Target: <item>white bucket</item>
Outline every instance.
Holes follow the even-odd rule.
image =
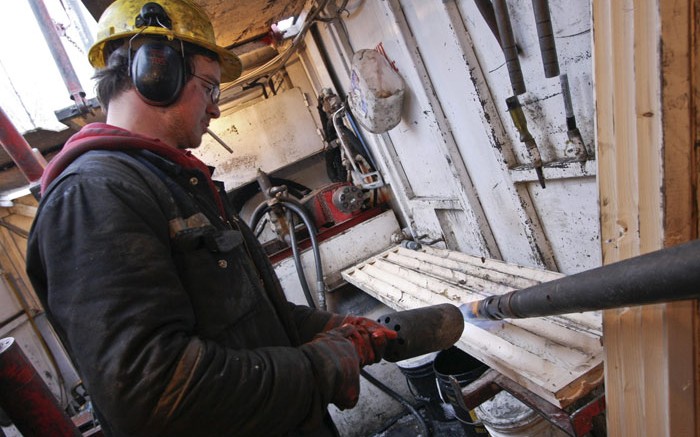
[[[509,437],[513,436],[532,437],[567,437],[567,434],[550,423],[536,412],[518,400],[506,391],[502,391],[490,400],[483,403],[474,409],[476,414],[492,437]]]
[[[400,122],[404,95],[405,85],[402,78],[391,66],[385,57],[376,50],[364,49],[353,54],[350,90],[348,96],[349,105],[356,118],[362,126],[371,132],[377,134],[386,132],[394,127]]]

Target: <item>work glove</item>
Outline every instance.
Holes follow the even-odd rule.
[[[301,346],[301,350],[305,353],[312,363],[314,368],[314,374],[325,403],[334,403],[340,410],[354,407],[358,401],[360,388],[359,374],[360,368],[360,357],[351,339],[355,334],[355,329],[349,326],[339,327],[317,335],[309,342]]]
[[[325,326],[324,331],[341,328],[345,326],[351,326],[355,328],[355,332],[348,331],[350,339],[358,352],[362,366],[376,363],[381,361],[389,341],[398,339],[398,333],[368,318],[355,316],[343,316],[334,314]]]

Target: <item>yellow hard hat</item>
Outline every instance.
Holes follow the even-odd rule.
[[[213,28],[211,22],[202,8],[188,0],[159,0],[152,2],[145,0],[117,0],[106,9],[99,19],[95,44],[90,49],[88,55],[89,61],[94,68],[104,68],[106,64],[105,55],[105,45],[110,41],[132,37],[137,34],[165,37],[169,39],[179,39],[207,49],[218,54],[220,63],[222,83],[233,81],[240,76],[242,67],[240,59],[234,54],[216,44]],[[166,23],[144,23],[141,13],[144,6],[150,3],[149,8],[160,6],[170,20]]]

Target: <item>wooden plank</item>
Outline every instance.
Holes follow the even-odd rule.
[[[690,122],[690,53],[688,45],[693,18],[690,14],[690,2],[651,0],[628,0],[617,2],[593,0],[595,87],[597,104],[598,174],[601,210],[601,236],[604,264],[610,263],[694,238],[697,234],[697,220],[694,210],[692,185],[697,175],[691,171],[694,139]],[[686,303],[609,310],[604,313],[605,363],[609,435],[636,435],[659,436],[691,435],[695,429],[696,407],[693,364],[693,305]]]
[[[21,203],[16,203],[11,207],[9,209],[12,214],[18,214],[33,219],[36,215],[38,207],[34,205],[28,205]]]
[[[602,382],[603,369],[600,321],[600,315],[586,313],[584,324],[578,324],[576,320],[562,317],[554,317],[501,321],[481,321],[465,324],[465,332],[457,345],[468,353],[556,405],[564,408]],[[440,256],[432,255],[433,249],[426,248],[414,251],[398,247],[390,249],[342,273],[345,279],[391,307],[398,310],[443,303],[461,304],[493,294],[501,294],[514,289],[513,284],[523,282],[523,276],[538,276],[541,272],[523,267],[501,265],[505,263],[467,256],[460,262],[454,260],[462,255],[439,250]],[[510,276],[482,266],[493,265],[502,270],[519,271],[522,276]],[[553,272],[551,276],[562,277]],[[475,278],[472,274],[482,275]],[[530,285],[535,281],[527,280]]]
[[[0,246],[2,249],[0,256],[0,269],[6,272],[17,289],[25,299],[30,308],[41,311],[43,307],[34,292],[25,270],[26,246],[27,240],[13,232],[5,228],[0,226]]]

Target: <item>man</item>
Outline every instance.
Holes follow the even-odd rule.
[[[354,406],[359,395],[359,367],[379,361],[387,342],[397,334],[367,319],[341,316],[287,303],[270,264],[249,229],[233,216],[221,186],[211,181],[209,169],[186,150],[198,146],[210,120],[218,117],[219,82],[235,80],[241,68],[237,57],[215,44],[212,27],[202,10],[185,0],[161,0],[156,4],[138,0],[117,0],[101,16],[97,41],[89,56],[97,70],[97,95],[107,113],[106,123],[90,124],[70,139],[46,169],[42,182],[42,200],[28,243],[27,270],[55,328],[76,365],[107,435],[122,436],[331,435],[335,432],[325,409],[330,402],[344,409]]]

